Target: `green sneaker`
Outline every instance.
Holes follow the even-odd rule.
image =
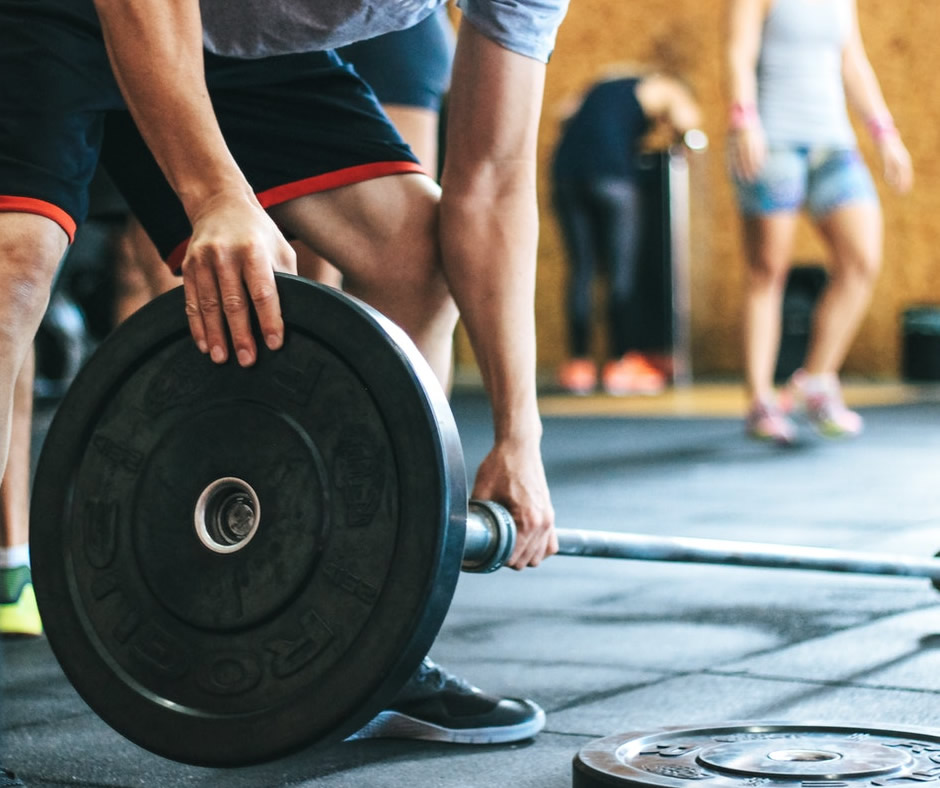
[[[0,636],[30,636],[37,637],[42,635],[43,629],[31,577],[31,572],[28,566],[0,569]]]

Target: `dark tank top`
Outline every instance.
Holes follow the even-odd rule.
[[[553,176],[558,181],[582,181],[605,177],[632,178],[636,175],[636,159],[639,142],[649,129],[649,122],[636,96],[637,78],[625,78],[600,82],[589,91],[578,110],[565,124],[553,161]]]

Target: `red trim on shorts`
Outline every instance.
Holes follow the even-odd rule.
[[[268,208],[299,197],[377,178],[382,176],[412,172],[426,173],[420,163],[409,161],[386,161],[354,166],[289,183],[258,193],[257,196],[262,206]]]
[[[425,170],[419,163],[410,161],[386,161],[354,166],[278,186],[255,194],[263,208],[268,208],[307,195],[390,175],[414,172],[426,174]],[[174,273],[178,273],[189,244],[188,238],[175,248],[167,258],[166,263]]]
[[[60,226],[67,233],[70,244],[74,239],[77,227],[76,222],[64,210],[53,204],[36,198],[9,196],[0,195],[0,211],[7,212],[19,212],[37,215],[50,219]]]
[[[181,265],[191,238],[187,238],[176,247],[170,254],[165,261],[166,264],[174,274],[179,274]]]

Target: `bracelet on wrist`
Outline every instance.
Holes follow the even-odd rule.
[[[732,131],[736,131],[753,127],[759,124],[759,117],[756,106],[752,103],[748,103],[734,102],[731,106],[729,116],[729,126]]]
[[[867,119],[866,126],[870,135],[875,142],[880,142],[889,137],[898,136],[898,132],[894,124],[893,118],[889,115],[883,116],[874,116]]]

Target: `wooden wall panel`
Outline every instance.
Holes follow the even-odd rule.
[[[547,372],[558,364],[565,354],[563,301],[566,273],[557,227],[549,204],[548,162],[559,131],[555,111],[565,97],[587,85],[604,66],[615,61],[645,61],[660,40],[672,41],[688,63],[688,73],[705,110],[704,128],[712,143],[709,151],[693,163],[693,361],[696,374],[740,374],[740,318],[744,263],[740,247],[738,222],[724,161],[726,107],[723,56],[724,0],[573,0],[548,69],[544,115],[540,135],[540,190],[542,229],[539,253],[537,312],[540,369]],[[883,198],[886,223],[885,265],[872,306],[846,364],[846,372],[875,376],[894,376],[899,370],[899,314],[909,303],[940,302],[940,278],[937,259],[940,254],[940,192],[936,151],[940,121],[940,89],[935,85],[940,69],[940,13],[935,0],[858,0],[861,23],[869,56],[914,159],[917,182],[913,195],[896,197],[875,174]],[[824,251],[806,224],[800,230],[795,260],[823,260]],[[877,164],[870,145],[862,132],[863,150],[870,164]],[[460,358],[467,358],[465,341]]]

